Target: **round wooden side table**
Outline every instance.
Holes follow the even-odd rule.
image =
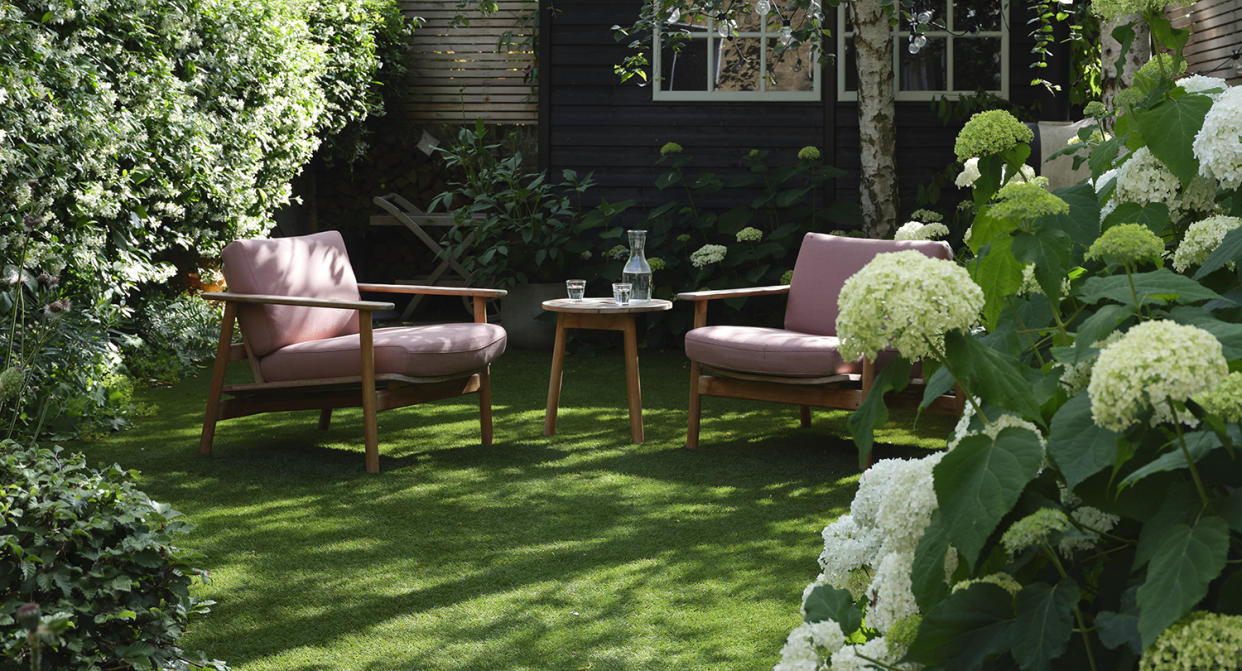
[[[588,297],[578,302],[567,298],[544,301],[541,308],[558,314],[545,417],[544,435],[554,435],[562,381],[567,329],[575,328],[622,331],[624,343],[627,393],[632,442],[639,443],[644,441],[635,319],[637,313],[666,311],[672,308],[672,302],[660,299],[617,305],[612,298],[596,298]]]

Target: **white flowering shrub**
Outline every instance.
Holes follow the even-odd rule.
[[[958,138],[959,159],[978,157],[968,168],[975,210],[963,280],[947,283],[930,270],[889,268],[855,277],[864,291],[842,291],[839,325],[843,354],[871,354],[888,344],[905,356],[886,364],[850,425],[865,462],[875,423],[884,418],[882,394],[907,385],[909,356],[921,356],[929,389],[944,391],[957,385],[968,405],[944,451],[914,462],[879,462],[863,474],[850,512],[824,527],[820,573],[804,593],[798,632],[782,650],[777,669],[1145,669],[1238,668],[1242,591],[1242,327],[1242,283],[1235,267],[1242,254],[1242,89],[1206,77],[1181,78],[1181,54],[1167,54],[1143,68],[1116,111],[1093,105],[1093,119],[1116,118],[1112,137],[1089,125],[1066,151],[1088,161],[1092,177],[1052,193],[1030,182],[1001,184],[1029,153],[1015,125],[998,113]],[[1137,11],[1165,47],[1182,43],[1156,1],[1116,0],[1096,8],[1105,17]],[[968,302],[979,326],[935,314],[939,305]]]
[[[117,376],[120,363],[108,333],[128,313],[139,286],[164,283],[178,270],[169,259],[210,260],[232,239],[264,235],[272,226],[272,212],[290,199],[290,181],[310,160],[323,138],[382,110],[375,84],[383,59],[397,54],[406,28],[394,2],[387,0],[308,2],[297,0],[109,0],[0,1],[0,268],[10,277],[25,270],[57,277],[61,293],[73,301],[82,348],[110,354],[81,369],[98,378]],[[9,324],[13,304],[0,302],[0,316]]]

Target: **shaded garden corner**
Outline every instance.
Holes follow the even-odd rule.
[[[845,412],[817,413],[814,429],[800,430],[790,409],[712,399],[706,405],[701,449],[684,450],[687,362],[677,353],[644,353],[642,363],[647,443],[630,444],[620,355],[570,356],[556,436],[541,436],[549,355],[509,351],[494,368],[496,445],[479,448],[474,399],[438,403],[380,414],[382,475],[363,473],[358,411],[342,411],[326,434],[317,432],[314,412],[263,415],[220,424],[213,457],[200,457],[196,449],[207,375],[139,393],[151,411],[132,430],[80,445],[94,465],[118,463],[140,471],[139,485],[155,499],[175,506],[197,527],[180,544],[202,553],[211,581],[195,595],[217,601],[210,616],[192,621],[184,646],[227,661],[233,669],[753,669],[772,665],[780,642],[799,617],[787,608],[823,544],[815,530],[845,511],[857,481],[856,452],[845,433]],[[952,424],[947,418],[923,417],[913,432],[907,416],[878,436],[903,447],[881,446],[877,457],[910,456],[943,442]]]

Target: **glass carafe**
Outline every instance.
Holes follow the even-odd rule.
[[[632,286],[630,302],[645,302],[650,300],[652,295],[651,268],[645,257],[644,251],[646,234],[646,230],[627,230],[630,249],[629,257],[623,269],[622,276],[622,282],[629,282]]]

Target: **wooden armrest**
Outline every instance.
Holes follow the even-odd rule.
[[[208,300],[216,300],[236,303],[289,305],[294,306],[351,309],[363,311],[372,311],[391,310],[395,309],[395,304],[388,302],[315,298],[273,295],[251,294],[243,294],[224,292],[203,292],[202,297]]]
[[[359,291],[383,293],[414,294],[432,295],[465,296],[489,298],[499,298],[508,294],[506,290],[482,288],[437,286],[415,285],[358,283]]]
[[[789,285],[775,285],[771,286],[701,291],[677,293],[676,300],[699,301],[704,301],[717,299],[738,298],[765,295],[780,295],[787,294],[789,290]]]

